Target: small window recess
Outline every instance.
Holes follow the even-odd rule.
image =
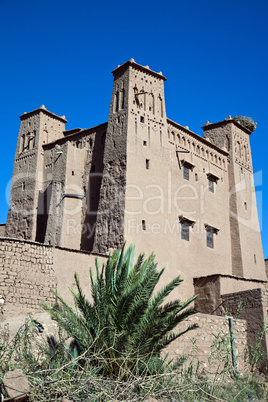
[[[74,171],[72,171],[72,176],[74,176]]]
[[[146,231],[146,224],[145,220],[142,220],[142,230],[145,231]]]
[[[214,192],[215,188],[215,185],[213,184],[217,184],[217,182],[219,179],[219,177],[211,173],[207,173],[208,181],[208,188],[210,192]]]
[[[145,119],[144,120],[144,116],[140,116],[140,122],[143,123],[144,123]]]
[[[147,141],[143,141],[143,146],[147,146]]]
[[[148,159],[146,159],[146,169],[149,169],[150,167],[150,160]]]
[[[208,190],[213,193],[214,193],[214,182],[215,184],[214,180],[213,180],[210,178],[208,178]]]
[[[216,228],[211,225],[206,223],[207,224],[204,224],[206,232],[206,241],[207,247],[212,248],[214,248],[214,234],[218,235],[219,229]]]
[[[244,205],[246,211],[247,209],[247,202],[244,202]]]
[[[189,231],[190,225],[189,226],[188,222],[182,222],[181,225],[181,239],[188,241],[190,240],[190,229]]]
[[[185,165],[183,167],[183,178],[187,180],[189,180],[189,167]]]
[[[183,160],[182,158],[181,163],[183,167],[183,178],[187,180],[189,180],[190,176],[190,170],[192,171],[195,166],[195,165],[190,162],[189,162],[184,159]],[[177,154],[177,159],[178,157],[178,152]]]
[[[195,181],[198,181],[198,175],[199,174],[195,173]]]
[[[207,247],[212,248],[214,248],[214,232],[210,230],[207,230],[206,233],[206,239]]]
[[[22,182],[22,188],[21,186],[22,191],[25,191],[25,182]]]
[[[184,216],[179,216],[179,221],[181,225],[181,239],[188,241],[190,240],[190,227],[193,227],[195,223],[195,221],[191,219]]]

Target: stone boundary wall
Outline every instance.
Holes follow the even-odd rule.
[[[247,320],[247,343],[250,348],[254,348],[255,345],[258,339],[258,335],[262,333],[264,326],[268,324],[267,312],[268,304],[268,290],[259,288],[255,289],[222,295],[223,305],[225,309],[228,313]],[[263,335],[261,345],[267,356],[268,350],[268,336],[267,331]],[[268,362],[267,358],[263,361],[261,366],[266,366]]]
[[[31,242],[2,238],[0,241],[0,292],[2,313],[5,315],[19,314],[34,310],[39,309],[39,305],[42,300],[54,301],[54,297],[50,290],[55,285],[57,281],[53,267],[53,252],[51,246],[42,245]]]
[[[39,303],[44,300],[52,302],[56,299],[51,292],[51,288],[56,289],[59,293],[68,303],[73,304],[73,298],[69,288],[75,289],[74,273],[78,272],[81,282],[82,288],[88,298],[91,298],[91,293],[89,275],[89,268],[95,266],[95,258],[98,257],[101,264],[107,260],[107,256],[92,254],[88,252],[57,247],[46,245],[33,241],[7,238],[2,237],[0,240],[0,312],[5,318],[42,310]]]
[[[185,323],[190,324],[198,323],[199,328],[188,332],[180,337],[171,344],[166,350],[171,358],[175,358],[184,353],[188,356],[192,352],[201,364],[201,369],[205,368],[206,372],[215,373],[224,362],[224,357],[229,358],[231,363],[231,357],[230,336],[228,318],[199,313],[190,317],[179,326],[179,330],[185,329]],[[247,348],[247,320],[237,319],[233,321],[233,329],[235,344],[235,351],[237,370],[239,372],[243,372],[245,368],[244,363],[244,353]],[[188,360],[187,365],[191,360],[191,356]],[[197,363],[195,359],[194,363]]]

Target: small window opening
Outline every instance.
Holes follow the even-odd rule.
[[[113,146],[116,147],[116,143],[114,139],[113,144]]]
[[[72,176],[74,176],[74,171],[72,171]]]
[[[205,173],[205,168],[203,168],[203,173]]]
[[[214,193],[214,180],[213,180],[210,178],[208,178],[208,187],[209,191]]]
[[[189,167],[184,165],[183,168],[183,175],[184,179],[189,180]]]
[[[23,192],[25,189],[25,182],[22,182],[22,188],[21,186]]]
[[[144,230],[145,232],[146,228],[146,224],[145,220],[142,220],[142,230]]]
[[[189,226],[190,226],[188,222],[182,222],[181,225],[181,239],[183,239],[189,241]]]
[[[244,205],[246,211],[247,209],[247,202],[244,202]]]
[[[144,123],[144,116],[140,116],[140,122],[143,123]]]
[[[147,141],[143,141],[143,145],[146,146],[147,146]]]
[[[150,169],[149,168],[150,163],[148,162],[150,162],[149,159],[146,159],[146,169]]]
[[[243,168],[241,166],[241,172],[243,175]]]
[[[151,111],[151,106],[149,106],[149,111]]]
[[[195,173],[195,181],[198,181],[198,175],[199,174]]]
[[[206,234],[207,240],[207,247],[212,248],[214,248],[214,236],[213,238],[214,232],[211,230],[207,230],[207,236]]]

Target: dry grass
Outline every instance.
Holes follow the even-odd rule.
[[[163,364],[153,368],[149,358],[149,365],[143,364],[144,372],[139,369],[126,372],[127,362],[121,359],[118,363],[120,367],[118,378],[107,377],[101,374],[101,368],[103,364],[104,354],[90,355],[90,350],[77,357],[66,344],[63,334],[59,333],[57,340],[41,335],[29,319],[20,330],[14,339],[10,339],[7,329],[0,330],[0,375],[13,368],[21,368],[29,381],[31,392],[31,401],[60,401],[62,397],[66,397],[72,401],[145,401],[149,396],[161,401],[259,401],[267,400],[268,396],[267,384],[263,378],[250,371],[253,365],[247,364],[248,370],[242,377],[234,378],[227,341],[219,336],[212,348],[206,372],[202,370],[202,366],[195,356],[194,347],[186,365],[181,364],[184,358],[172,363],[162,362]],[[213,365],[213,375],[209,372]],[[129,359],[129,355],[124,358]]]

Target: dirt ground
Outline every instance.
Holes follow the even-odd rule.
[[[23,314],[0,318],[0,335],[2,330],[8,331],[10,338],[13,338],[19,329],[24,323],[26,318],[30,316],[44,328],[42,332],[45,335],[57,335],[57,326],[56,322],[51,319],[49,315],[45,312],[36,312],[31,314]]]

